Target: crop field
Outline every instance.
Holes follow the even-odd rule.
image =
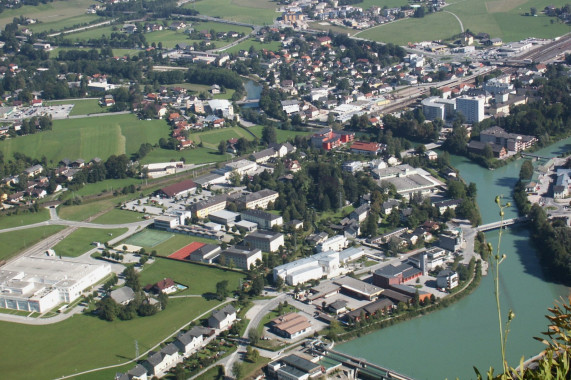
[[[0,247],[3,247],[0,251],[0,260],[4,260],[9,258],[21,251],[58,232],[64,229],[64,226],[44,226],[5,233],[0,234]]]
[[[55,1],[45,4],[41,4],[37,6],[22,6],[21,8],[13,9],[5,9],[0,15],[0,27],[3,29],[5,25],[13,21],[13,18],[22,16],[23,15],[30,18],[36,19],[44,23],[49,23],[64,22],[64,20],[72,20],[79,16],[80,18],[84,15],[89,5],[97,3],[92,0],[67,0],[65,1]]]
[[[463,0],[452,1],[442,12],[427,14],[424,18],[418,19],[410,18],[379,26],[357,33],[358,37],[384,42],[390,42],[402,45],[412,42],[430,40],[447,39],[461,32],[460,24],[449,11],[459,17],[463,24],[465,30],[468,29],[474,33],[484,32],[495,38],[502,38],[504,42],[517,41],[528,37],[547,38],[552,38],[569,32],[569,27],[555,20],[551,18],[539,13],[537,17],[523,16],[524,13],[529,12],[531,7],[535,7],[539,12],[548,5],[559,7],[563,5],[563,1],[550,2],[546,0],[511,0],[507,1]]]
[[[163,120],[142,121],[137,119],[135,115],[129,114],[77,119],[54,120],[52,131],[41,132],[31,135],[18,137],[0,142],[0,149],[6,157],[11,157],[14,152],[22,152],[33,158],[40,158],[44,156],[50,161],[57,162],[64,158],[76,159],[82,158],[88,161],[96,157],[106,160],[112,154],[130,154],[136,152],[142,143],[148,142],[155,145],[161,137],[168,137],[169,128]]]
[[[188,8],[193,8],[200,12],[200,14],[241,22],[259,25],[271,25],[280,14],[274,11],[278,4],[267,1],[245,0],[202,0],[195,3],[188,3],[183,7]]]
[[[103,229],[83,228],[79,228],[66,237],[53,247],[57,255],[72,257],[80,256],[91,249],[95,248],[92,244],[92,242],[106,243],[108,241],[119,236],[127,231],[127,228],[113,229]]]
[[[54,21],[46,21],[39,23],[29,25],[29,29],[36,33],[48,32],[53,31],[55,32],[81,25],[91,23],[97,21],[104,21],[104,19],[96,15],[90,14],[84,14],[69,18],[65,18],[60,20]]]
[[[261,42],[249,39],[238,44],[224,51],[224,52],[229,53],[236,53],[240,51],[240,50],[244,50],[248,51],[252,46],[259,51],[263,49],[271,51],[276,51],[280,50],[281,46],[281,41],[273,41],[266,43],[267,42],[261,43]]]
[[[0,367],[5,378],[15,380],[55,378],[99,367],[123,363],[134,358],[135,354],[134,341],[138,342],[140,352],[144,353],[163,339],[206,311],[218,305],[216,300],[208,301],[203,298],[170,299],[167,309],[152,316],[125,321],[117,320],[110,322],[101,320],[94,316],[76,315],[62,322],[43,326],[31,326],[4,322],[0,322],[0,328],[3,332],[2,338],[4,342],[10,342],[10,348],[0,349]],[[207,276],[200,276],[202,287],[214,293],[216,281]],[[85,378],[101,379],[101,373],[96,372]],[[153,271],[154,264],[142,272]],[[22,363],[35,363],[24,367]],[[122,368],[113,369],[113,373]],[[237,284],[238,279],[231,282]]]
[[[277,143],[283,143],[289,139],[293,139],[296,135],[305,136],[311,134],[311,132],[293,131],[277,129],[276,131],[277,139]],[[263,126],[258,125],[251,127],[247,128],[261,140],[262,134]]]

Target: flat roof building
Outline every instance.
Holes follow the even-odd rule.
[[[241,212],[242,219],[250,222],[257,223],[259,228],[264,229],[270,229],[275,225],[279,226],[283,224],[283,220],[282,216],[270,213],[260,210],[246,209]]]
[[[264,252],[274,252],[278,251],[280,247],[284,245],[284,236],[282,233],[265,230],[259,230],[247,235],[244,239],[245,243],[252,248],[256,248],[260,249]]]
[[[267,189],[263,189],[259,191],[249,194],[244,195],[236,199],[236,204],[239,209],[259,209],[257,208],[266,209],[269,203],[275,201],[279,197],[279,193],[275,191]]]

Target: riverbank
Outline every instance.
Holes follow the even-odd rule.
[[[462,288],[455,291],[450,295],[427,306],[424,306],[406,313],[376,321],[344,333],[335,333],[333,341],[338,342],[346,342],[381,329],[422,316],[426,315],[447,307],[467,296],[475,290],[481,282],[482,274],[482,261],[475,261],[475,266],[470,279],[466,282]],[[328,335],[328,338],[332,339],[333,335]]]

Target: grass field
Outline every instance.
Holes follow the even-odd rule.
[[[94,216],[95,215],[104,212],[108,212],[129,198],[135,196],[131,194],[130,196],[128,195],[121,196],[103,199],[95,202],[91,202],[78,205],[68,206],[60,206],[57,211],[60,218],[68,220],[83,221]]]
[[[311,134],[311,132],[292,131],[277,129],[276,132],[278,144],[294,138],[298,135],[302,136],[306,136]],[[248,130],[255,134],[259,138],[261,139],[262,135],[263,126],[257,125],[258,126],[249,127]]]
[[[171,160],[179,160],[183,157],[187,164],[193,163],[195,164],[212,163],[229,160],[229,155],[220,155],[216,149],[204,148],[197,148],[180,151],[162,149],[155,149],[146,156],[141,162],[143,164],[158,162],[167,162]]]
[[[150,268],[141,272],[140,281],[143,286],[147,284],[152,284],[167,277],[171,278],[177,282],[189,287],[176,295],[192,294],[199,295],[210,292],[215,292],[215,284],[226,279],[228,282],[228,291],[236,290],[244,276],[236,272],[190,263],[166,259],[158,257],[156,262],[152,264]]]
[[[63,38],[77,42],[86,41],[90,39],[96,39],[101,37],[104,35],[110,37],[111,33],[115,32],[120,30],[120,26],[106,25],[108,26],[104,26],[96,28],[92,28],[74,33],[66,34]]]
[[[207,92],[210,90],[211,86],[199,84],[189,83],[180,83],[176,84],[173,84],[169,87],[181,87],[191,91],[197,94],[201,92]],[[225,93],[216,94],[212,96],[215,99],[227,99],[227,100],[231,99],[233,94],[234,94],[235,90],[231,89],[226,89]]]
[[[112,154],[131,154],[138,150],[141,144],[147,142],[154,144],[162,137],[168,137],[169,129],[168,125],[162,120],[143,121],[138,120],[135,115],[128,114],[79,119],[54,120],[53,125],[53,130],[7,140],[0,142],[0,149],[7,158],[16,152],[24,152],[33,158],[40,158],[44,155],[49,162],[56,163],[64,158],[76,159],[81,157],[87,161],[95,157],[105,160]]]
[[[108,192],[113,192],[116,190],[120,190],[124,187],[132,184],[136,186],[143,184],[144,180],[137,178],[133,178],[129,177],[122,179],[110,179],[103,181],[94,183],[90,183],[86,184],[80,189],[74,192],[75,195],[82,196],[98,194],[102,194]]]
[[[139,318],[129,321],[119,321],[107,322],[91,316],[77,315],[59,323],[43,326],[32,326],[0,322],[3,342],[10,342],[9,347],[5,345],[0,350],[0,367],[5,378],[14,380],[54,378],[108,365],[119,364],[131,359],[135,356],[134,340],[138,342],[140,353],[145,352],[160,341],[207,310],[218,305],[219,301],[208,301],[202,298],[170,299],[166,310],[150,317]],[[215,281],[203,277],[203,285],[210,291],[215,292]],[[86,378],[96,379],[107,378],[100,375],[110,371],[95,372]],[[152,271],[154,264],[143,272]],[[113,375],[118,371],[122,368],[112,370]],[[22,365],[22,363],[34,363],[34,365]]]
[[[141,246],[147,248],[153,248],[158,245],[165,242],[174,237],[173,233],[166,232],[154,230],[147,229],[143,231],[129,237],[123,243],[131,245]]]
[[[157,255],[160,256],[166,257],[175,252],[181,248],[193,242],[201,242],[207,244],[216,244],[216,241],[209,239],[180,234],[175,234],[171,238],[153,247],[153,246],[141,244],[139,245],[142,246],[149,252],[153,251],[153,250],[157,251]],[[163,234],[167,234],[167,232],[161,232]],[[155,232],[159,232],[161,231],[153,231]],[[136,245],[138,244],[132,243]]]
[[[504,42],[517,41],[528,37],[551,38],[570,32],[568,26],[556,22],[552,25],[550,18],[542,14],[537,17],[527,17],[522,15],[534,7],[540,11],[548,5],[553,5],[557,7],[564,5],[563,1],[550,2],[546,0],[511,0],[507,1],[463,0],[454,0],[441,12],[430,14],[420,19],[410,18],[383,25],[358,33],[358,37],[384,42],[391,42],[402,45],[412,42],[431,40],[447,39],[461,32],[460,25],[453,15],[444,11],[451,12],[458,16],[462,22],[464,27],[475,33],[484,32],[495,38],[502,38]]]
[[[35,213],[27,212],[29,213],[20,213],[16,215],[6,215],[0,216],[0,229],[15,227],[41,222],[49,219],[49,210],[42,208],[39,212]]]
[[[130,223],[140,221],[143,219],[141,213],[139,213],[117,209],[113,209],[108,212],[94,219],[92,223],[107,224],[115,224]]]
[[[92,23],[96,21],[104,21],[104,19],[96,15],[90,14],[83,14],[79,15],[54,21],[49,21],[47,20],[41,23],[29,25],[29,29],[36,33],[48,32],[53,31],[57,32],[65,29],[69,29],[75,26]]]
[[[59,22],[64,23],[64,20],[71,19],[85,15],[86,9],[92,4],[96,4],[96,2],[92,0],[68,0],[64,1],[56,1],[45,4],[41,4],[37,6],[22,6],[21,8],[13,9],[5,9],[0,15],[0,26],[3,30],[5,25],[13,21],[14,17],[19,17],[23,15],[30,18],[36,19],[42,22],[49,23],[55,23]]]
[[[268,43],[263,43],[250,39],[242,42],[233,47],[226,50],[223,52],[230,53],[236,53],[240,51],[240,50],[244,50],[248,51],[252,46],[259,51],[263,49],[271,51],[276,51],[280,50],[281,46],[281,41],[272,41]]]
[[[188,8],[194,8],[201,14],[230,20],[258,25],[268,25],[273,24],[274,19],[281,15],[275,12],[275,8],[277,7],[277,3],[273,3],[268,1],[250,0],[202,0],[195,3],[188,3],[183,7]]]
[[[80,228],[73,232],[53,247],[57,255],[72,257],[77,257],[95,247],[91,244],[94,242],[104,243],[126,232],[128,228],[114,229],[104,229]]]
[[[4,260],[9,258],[21,251],[58,232],[64,229],[64,226],[44,226],[40,227],[0,234],[0,256],[0,260]]]
[[[228,128],[215,129],[191,134],[189,138],[198,143],[202,142],[204,147],[213,149],[217,149],[218,145],[222,139],[225,141],[232,138],[239,138],[243,137],[249,140],[254,140],[253,136],[243,129],[239,127],[232,127]]]
[[[103,107],[99,105],[99,99],[83,99],[81,100],[72,100],[74,101],[66,100],[49,101],[45,104],[49,106],[56,105],[62,105],[73,104],[74,106],[71,112],[70,111],[70,116],[81,115],[86,115],[94,113],[102,113],[109,112],[109,107]]]
[[[113,51],[113,55],[119,57],[136,55],[144,51],[139,49],[125,49],[115,48],[111,50]],[[50,58],[56,58],[59,56],[59,52],[62,51],[74,50],[89,51],[92,49],[90,48],[73,48],[57,47],[49,52]]]

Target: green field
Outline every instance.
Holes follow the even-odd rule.
[[[125,241],[128,244],[132,244],[142,246],[149,252],[156,251],[158,256],[166,257],[175,252],[181,248],[193,242],[201,242],[207,244],[218,244],[215,240],[192,236],[180,234],[174,234],[171,238],[155,246],[148,245],[142,244],[131,243],[129,239]],[[159,233],[173,235],[170,233],[152,230],[146,230],[155,233]]]
[[[117,224],[137,222],[142,220],[142,214],[134,212],[117,209],[113,209],[108,212],[94,219],[93,218],[93,223],[104,224]]]
[[[174,237],[174,233],[160,231],[156,230],[146,229],[134,235],[133,235],[126,239],[123,243],[148,248],[153,248],[158,245],[164,243]]]
[[[62,206],[58,207],[58,214],[61,219],[80,221],[86,220],[100,213],[104,213],[108,212],[121,204],[121,203],[135,196],[131,194],[132,195],[127,195],[110,198],[108,198],[94,202],[90,202],[78,205],[66,206]]]
[[[220,155],[216,149],[203,148],[188,149],[181,151],[162,149],[155,149],[146,156],[141,162],[143,164],[158,162],[167,162],[173,160],[179,160],[184,159],[187,164],[192,163],[197,164],[212,163],[229,160],[229,155]]]
[[[36,19],[42,22],[49,23],[64,22],[64,20],[73,19],[77,17],[83,17],[88,7],[92,4],[96,4],[96,2],[92,0],[67,0],[65,1],[55,1],[45,4],[41,4],[37,6],[22,6],[21,8],[13,9],[5,9],[0,15],[0,26],[3,30],[5,25],[13,21],[14,17],[19,17],[23,15],[30,18]]]
[[[208,92],[212,87],[208,85],[197,84],[193,83],[178,83],[170,85],[170,87],[181,87],[191,91],[197,94],[201,92]],[[227,92],[213,95],[209,94],[212,98],[217,99],[225,99],[230,100],[235,91],[236,90],[230,89],[226,89]]]
[[[99,367],[123,363],[135,357],[134,340],[138,342],[140,352],[143,353],[202,313],[218,305],[219,301],[208,301],[203,298],[170,299],[167,310],[150,317],[139,318],[129,321],[119,321],[107,322],[91,316],[77,315],[59,323],[43,326],[32,326],[0,322],[3,342],[10,342],[9,347],[5,345],[0,350],[0,367],[5,378],[14,380],[41,379],[51,379]],[[207,278],[202,285],[210,291],[215,291],[215,282]],[[101,375],[110,371],[95,372],[84,378],[101,379]],[[152,271],[154,264],[143,272]],[[34,365],[22,365],[22,363],[34,363]],[[113,369],[112,374],[121,369]]]
[[[41,222],[49,219],[49,211],[43,207],[39,212],[35,213],[30,212],[24,213],[23,212],[16,215],[4,215],[0,216],[0,229],[15,227]]]
[[[277,139],[277,143],[283,143],[289,139],[293,139],[296,135],[305,136],[309,135],[313,132],[293,131],[277,129],[276,131]],[[250,131],[260,139],[261,139],[262,135],[262,131],[264,127],[259,125],[251,127],[247,128],[249,132]]]
[[[213,149],[217,149],[218,145],[222,140],[226,141],[232,138],[239,138],[243,137],[249,140],[254,140],[253,136],[243,129],[239,127],[232,127],[228,128],[215,129],[191,134],[189,138],[198,143],[202,142],[204,147]]]
[[[0,256],[0,260],[4,260],[9,258],[21,251],[58,232],[64,229],[64,226],[43,226],[34,228],[4,233],[0,234]]]
[[[546,0],[516,0],[500,1],[470,0],[472,1],[458,0],[452,2],[441,12],[433,14],[427,14],[424,18],[418,19],[410,18],[379,26],[357,33],[358,37],[384,42],[390,42],[402,45],[413,42],[432,40],[448,39],[461,32],[460,25],[453,15],[446,12],[451,12],[458,16],[462,22],[465,30],[468,29],[474,33],[484,32],[495,38],[502,38],[504,42],[517,41],[528,37],[547,38],[552,38],[569,32],[569,27],[556,21],[551,25],[551,18],[539,13],[537,17],[527,17],[522,15],[534,7],[540,12],[548,5],[559,7],[565,4],[560,0],[552,3]]]
[[[281,49],[281,41],[274,41],[261,43],[261,42],[250,39],[238,44],[224,51],[224,52],[229,53],[237,53],[241,50],[245,50],[248,51],[252,46],[259,51],[263,49],[271,51],[277,51]]]
[[[127,56],[127,57],[138,54],[145,51],[138,49],[127,49],[115,48],[111,50],[113,51],[113,56],[120,57]],[[62,51],[76,50],[85,51],[89,51],[93,48],[77,48],[61,47],[57,47],[49,52],[50,58],[56,58],[59,56],[59,52]],[[73,110],[72,113],[73,116]]]
[[[271,25],[280,14],[275,12],[275,8],[279,5],[273,2],[256,0],[202,0],[195,3],[188,3],[183,6],[186,8],[194,8],[201,14],[230,20],[258,25]]]
[[[109,179],[102,181],[94,183],[89,183],[85,184],[82,188],[73,193],[77,196],[83,196],[99,194],[103,194],[107,192],[113,192],[116,190],[120,191],[123,187],[128,186],[132,184],[138,186],[145,181],[139,178],[133,178],[129,177],[122,179]]]
[[[130,154],[136,152],[142,143],[148,142],[155,145],[161,137],[168,137],[169,131],[168,125],[163,120],[142,121],[138,120],[135,115],[128,114],[78,119],[54,120],[53,125],[53,130],[7,140],[0,142],[0,149],[6,157],[11,157],[14,152],[24,152],[29,156],[40,159],[44,155],[49,162],[56,163],[64,158],[74,159],[82,158],[87,161],[97,157],[105,160],[112,154]]]
[[[152,264],[150,270],[145,270],[141,272],[140,281],[143,286],[146,284],[153,284],[167,277],[171,278],[176,282],[190,287],[177,295],[193,294],[200,295],[209,292],[214,292],[216,283],[224,280],[228,280],[228,290],[233,291],[239,286],[240,280],[245,277],[241,274],[236,272],[199,265],[192,263],[177,261],[161,258],[157,258],[155,263]]]
[[[95,242],[104,243],[119,236],[127,231],[127,228],[113,229],[104,229],[80,228],[73,232],[53,247],[57,255],[72,257],[77,257],[96,247],[91,243]]]
[[[83,99],[79,100],[61,100],[45,102],[47,106],[58,105],[64,105],[73,104],[74,106],[71,112],[70,111],[70,116],[81,115],[86,115],[96,113],[102,113],[109,112],[109,107],[103,107],[99,105],[99,99]]]
[[[97,21],[101,22],[105,19],[93,14],[83,14],[76,16],[55,21],[49,21],[47,20],[41,23],[29,25],[29,29],[36,33],[49,32],[53,31],[57,32],[66,29],[70,29],[73,27],[93,23]]]

